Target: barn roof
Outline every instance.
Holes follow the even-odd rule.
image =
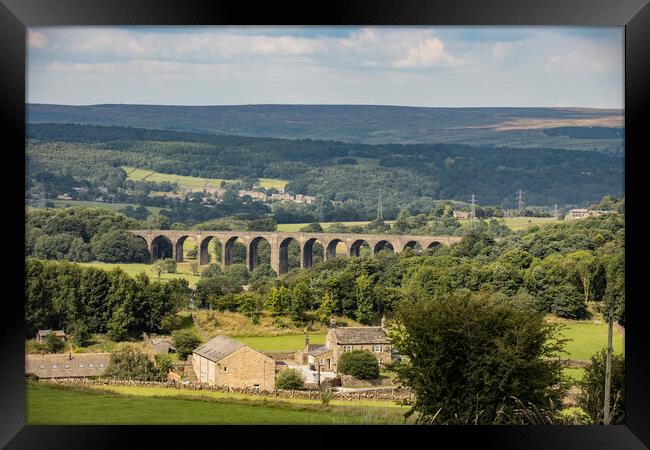
[[[307,354],[314,356],[318,356],[322,354],[326,353],[332,350],[332,349],[324,345],[321,345],[316,347],[309,350]]]
[[[245,346],[245,344],[234,340],[226,336],[221,335],[216,337],[194,350],[193,353],[215,362],[219,361],[226,356]]]
[[[343,327],[332,329],[338,344],[390,344],[391,342],[383,328],[379,327]]]

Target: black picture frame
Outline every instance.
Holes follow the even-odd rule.
[[[625,163],[626,231],[626,424],[611,426],[580,426],[548,427],[529,426],[473,427],[442,426],[434,427],[346,427],[333,433],[308,427],[183,427],[25,426],[24,326],[23,289],[15,280],[24,279],[22,264],[9,264],[5,272],[0,349],[2,355],[0,373],[0,444],[9,448],[101,448],[130,447],[138,437],[144,437],[149,445],[182,446],[207,438],[212,448],[225,437],[237,437],[238,445],[252,442],[285,445],[306,445],[328,435],[326,445],[344,445],[347,438],[358,437],[366,445],[382,444],[392,436],[407,445],[417,445],[416,440],[432,447],[444,439],[461,448],[473,442],[478,448],[545,448],[634,449],[650,447],[650,353],[642,285],[642,254],[646,248],[638,225],[643,211],[640,189],[644,168],[640,161],[646,142],[645,122],[650,102],[650,0],[490,0],[474,1],[460,0],[358,1],[332,0],[317,3],[267,2],[256,4],[246,2],[195,0],[181,2],[169,0],[0,0],[0,93],[0,113],[7,130],[4,134],[5,173],[16,177],[11,183],[5,178],[6,193],[16,191],[5,205],[5,210],[16,230],[5,230],[3,246],[6,254],[20,254],[24,232],[24,198],[17,187],[24,174],[14,168],[24,165],[25,125],[25,75],[26,27],[68,25],[428,25],[526,25],[625,26]]]

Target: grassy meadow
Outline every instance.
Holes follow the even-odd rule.
[[[98,268],[104,270],[111,270],[118,267],[129,275],[133,277],[142,272],[146,273],[151,279],[158,279],[158,274],[154,271],[154,267],[152,264],[144,263],[107,263],[95,261],[94,262],[78,263],[83,266]],[[177,273],[165,273],[161,274],[160,279],[165,280],[177,278],[185,278],[191,286],[195,286],[201,276],[193,275],[193,274],[190,268],[190,262],[177,263]]]
[[[141,205],[128,203],[110,203],[90,201],[72,200],[45,200],[50,201],[58,208],[72,207],[79,206],[89,208],[109,209],[107,210],[117,211],[131,205],[135,210]],[[158,214],[163,208],[151,206],[146,206],[150,213]]]
[[[156,182],[162,182],[167,181],[172,183],[175,182],[182,188],[195,190],[200,188],[209,187],[220,188],[222,182],[233,183],[241,181],[237,179],[205,178],[169,174],[165,174],[145,169],[141,169],[128,166],[121,166],[127,173],[127,178],[134,181],[144,180]],[[283,191],[288,181],[285,180],[262,178],[260,180],[260,186],[266,188],[275,188]]]
[[[60,425],[77,424],[100,425],[137,424],[304,424],[396,424],[404,423],[403,413],[406,409],[392,406],[343,406],[337,405],[323,406],[315,402],[307,403],[261,400],[242,398],[225,397],[198,392],[153,389],[116,389],[112,390],[69,386],[60,386],[43,383],[27,382],[27,423],[31,425]]]

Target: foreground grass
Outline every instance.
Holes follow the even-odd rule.
[[[390,424],[403,423],[402,411],[394,408],[364,408],[314,405],[258,400],[243,400],[202,396],[177,395],[165,396],[160,392],[149,395],[127,395],[100,389],[50,385],[43,383],[27,382],[27,423],[32,425],[105,424],[360,424],[369,423]]]

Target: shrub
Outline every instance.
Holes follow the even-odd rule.
[[[200,340],[194,334],[189,331],[185,331],[177,330],[172,333],[172,338],[174,346],[181,359],[185,359],[192,353],[194,349],[198,347],[200,343]]]
[[[163,332],[170,333],[175,330],[181,328],[183,322],[183,318],[176,314],[168,314],[162,318],[160,323],[160,327]]]
[[[162,381],[167,380],[168,374],[173,366],[171,359],[169,355],[160,354],[155,356],[155,365],[158,372],[158,378]]]
[[[43,348],[49,353],[60,353],[66,348],[66,344],[64,340],[58,337],[53,333],[51,333],[46,335],[44,339]]]
[[[606,367],[606,349],[603,349],[591,357],[591,365],[586,367],[583,379],[579,383],[582,392],[578,397],[578,405],[589,414],[594,424],[602,424],[604,413],[604,386]],[[612,424],[623,424],[625,421],[625,356],[612,354],[612,362],[610,399],[611,421]]]
[[[159,378],[159,370],[155,367],[154,362],[150,359],[148,354],[140,351],[132,345],[126,344],[115,349],[111,354],[110,361],[105,373],[106,377],[114,377],[120,379],[131,379],[145,381],[152,381]]]
[[[408,298],[398,306],[394,320],[396,326],[392,333],[393,344],[405,361],[395,364],[399,382],[415,392],[415,401],[410,412],[417,412],[426,420],[434,418],[440,424],[491,424],[498,415],[506,423],[516,423],[515,414],[520,405],[512,401],[513,397],[528,408],[548,408],[550,404],[560,405],[566,389],[561,385],[562,369],[557,357],[566,342],[560,335],[559,325],[546,322],[543,315],[535,311],[521,310],[472,297],[469,292],[457,291],[454,293]]]
[[[379,377],[379,367],[377,358],[370,351],[360,350],[352,350],[354,351],[344,353],[340,356],[338,364],[338,371],[344,374],[353,376],[359,379],[375,379]]]
[[[278,389],[293,390],[302,388],[304,385],[304,377],[302,373],[298,370],[294,369],[287,369],[283,370],[276,375],[275,384],[275,388]]]
[[[79,322],[75,323],[70,331],[70,339],[72,343],[78,347],[82,347],[86,345],[90,337],[90,334],[88,328],[84,323]]]

